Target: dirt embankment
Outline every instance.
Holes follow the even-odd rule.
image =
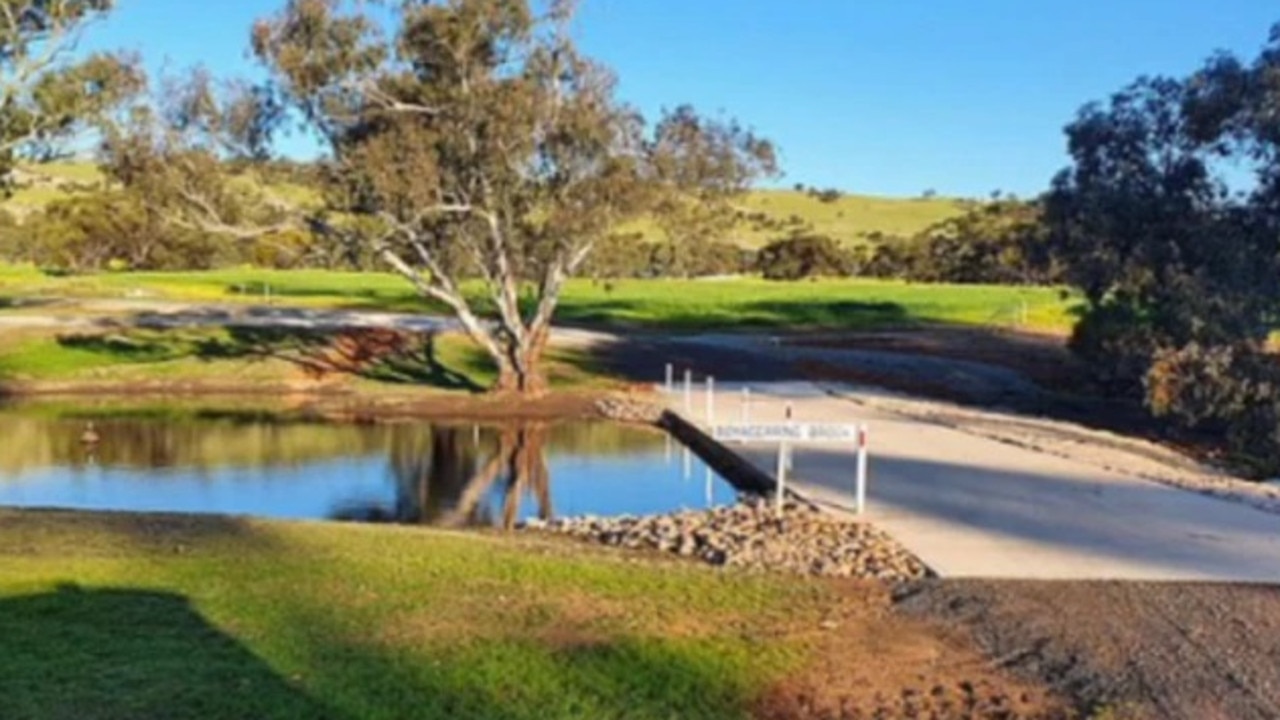
[[[964,633],[951,630],[944,624],[895,612],[889,590],[882,584],[857,581],[834,582],[838,595],[820,624],[814,627],[779,626],[778,633],[803,641],[811,660],[785,681],[767,690],[752,714],[764,720],[1066,720],[1077,717],[1069,704],[1034,677],[1019,677],[989,663]]]
[[[948,581],[921,583],[899,594],[898,608],[909,615],[936,621],[967,632],[996,668],[1045,683],[1077,703],[1086,716],[1140,720],[1273,720],[1280,717],[1280,587],[1099,582],[1079,583]]]

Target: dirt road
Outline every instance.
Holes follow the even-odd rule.
[[[903,590],[897,606],[909,614],[966,629],[997,666],[1025,677],[1043,680],[1093,713],[1111,712],[1104,717],[1161,720],[1273,720],[1280,717],[1280,588],[1146,583],[1030,583],[974,581],[934,581]]]

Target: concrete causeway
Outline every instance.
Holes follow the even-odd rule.
[[[944,426],[870,409],[807,382],[752,383],[749,415],[752,422],[781,422],[790,404],[797,422],[864,423],[870,427],[870,476],[867,519],[893,535],[943,577],[1213,581],[1280,583],[1280,517],[1239,503],[1209,497],[973,435]],[[845,511],[853,509],[856,448],[851,445],[812,445],[797,447],[788,486],[829,507]],[[713,420],[718,424],[742,422],[742,384],[718,386]],[[704,388],[696,387],[688,412],[680,390],[667,397],[670,408],[703,427],[708,426]],[[772,476],[776,466],[776,446],[735,445],[731,448]]]

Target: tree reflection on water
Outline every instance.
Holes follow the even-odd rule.
[[[536,504],[538,517],[549,520],[553,514],[547,453],[550,428],[546,422],[526,422],[494,428],[465,428],[454,426],[434,426],[417,438],[399,436],[391,449],[391,467],[395,481],[395,498],[391,506],[370,502],[345,504],[333,514],[335,519],[344,520],[457,527],[498,525],[509,530],[520,520],[523,497],[530,496]]]
[[[600,513],[657,512],[695,502],[694,487],[661,464],[664,436],[656,431],[601,422],[525,422],[479,427],[448,420],[376,423],[323,422],[302,416],[204,410],[176,414],[143,408],[112,410],[57,408],[46,412],[0,412],[0,505],[157,512],[195,512],[287,518],[358,520],[447,526],[510,526],[533,515],[548,518],[557,510]],[[91,422],[99,442],[84,443]],[[553,508],[551,474],[558,484]]]

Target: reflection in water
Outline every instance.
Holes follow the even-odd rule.
[[[452,527],[493,524],[499,516],[503,527],[512,528],[521,518],[522,497],[528,495],[535,499],[538,517],[549,520],[552,516],[550,477],[546,456],[549,428],[546,423],[523,423],[495,429],[492,447],[482,448],[480,428],[474,425],[467,442],[463,430],[453,426],[437,426],[430,429],[430,447],[426,452],[414,445],[396,444],[391,450],[391,467],[395,480],[395,501],[390,508],[373,503],[349,504],[334,512],[334,519],[438,525]],[[500,493],[501,514],[497,516],[490,504],[497,488]]]
[[[687,452],[675,463],[670,440],[660,433],[612,424],[527,422],[493,427],[447,424],[345,425],[308,422],[275,422],[263,417],[210,416],[165,419],[131,416],[52,418],[0,412],[0,505],[218,513],[450,526],[489,525],[510,526],[529,517],[551,518],[553,514],[642,514],[733,501],[733,489],[708,470],[695,476],[693,457]],[[96,443],[83,442],[88,427],[98,435]]]

